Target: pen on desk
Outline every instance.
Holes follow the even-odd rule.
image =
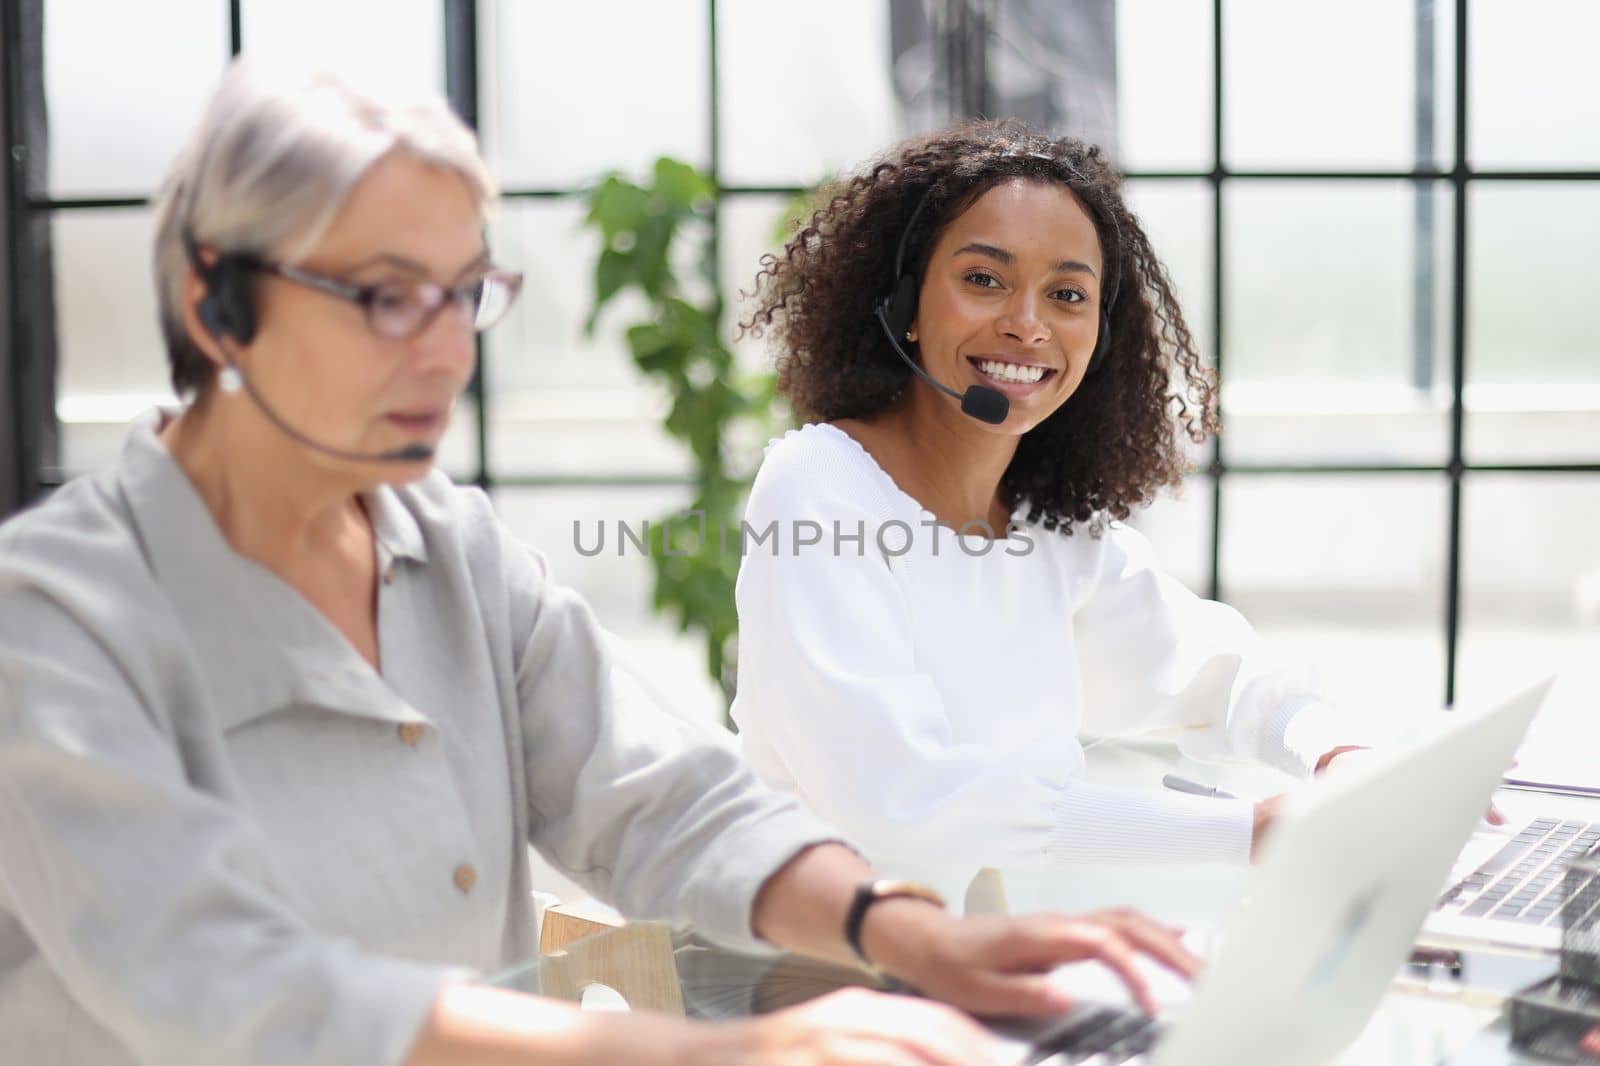
[[[1193,781],[1174,774],[1168,774],[1163,777],[1163,783],[1167,788],[1186,793],[1220,799],[1237,799],[1236,795],[1220,789]]]

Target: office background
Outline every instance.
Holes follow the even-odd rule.
[[[1201,451],[1184,491],[1139,517],[1169,569],[1197,590],[1233,601],[1283,655],[1320,662],[1341,698],[1361,707],[1423,707],[1505,686],[1595,648],[1600,621],[1600,345],[1590,319],[1600,233],[1600,72],[1588,50],[1600,30],[1600,8],[1588,0],[1352,0],[1336,5],[1254,0],[619,0],[573,5],[526,0],[10,0],[4,3],[5,245],[0,393],[0,513],[114,457],[127,419],[169,395],[149,273],[150,196],[233,51],[320,64],[373,81],[440,88],[477,128],[507,195],[489,236],[496,259],[528,275],[517,311],[485,339],[482,370],[442,452],[447,471],[488,488],[504,516],[582,591],[682,711],[715,720],[722,710],[698,641],[651,611],[648,560],[577,552],[572,527],[655,518],[688,500],[688,456],[660,430],[666,397],[641,381],[620,338],[626,299],[585,336],[599,237],[582,227],[582,190],[611,168],[638,177],[663,153],[707,170],[723,192],[709,219],[729,329],[794,194],[902,136],[967,114],[1015,114],[1106,143],[1129,175],[1129,196],[1173,274],[1204,354],[1223,370],[1224,436]],[[760,345],[740,343],[740,360],[761,366]]]

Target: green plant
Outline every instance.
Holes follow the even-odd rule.
[[[698,630],[706,641],[706,669],[730,701],[734,690],[733,639],[738,628],[733,592],[740,555],[736,538],[755,459],[734,454],[733,440],[764,440],[771,425],[772,374],[741,374],[723,333],[724,305],[712,264],[712,210],[717,190],[707,177],[681,161],[661,157],[654,165],[650,183],[641,186],[613,172],[588,193],[585,225],[599,230],[603,246],[595,268],[595,300],[585,328],[592,332],[603,309],[624,291],[635,290],[647,300],[647,317],[627,327],[626,342],[639,371],[666,387],[671,402],[664,428],[687,445],[693,460],[693,497],[688,509],[657,519],[648,547],[655,574],[653,606],[675,614],[681,631]],[[682,273],[677,264],[696,264]]]

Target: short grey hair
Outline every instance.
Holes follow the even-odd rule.
[[[357,182],[384,157],[399,151],[458,174],[467,184],[485,218],[497,195],[495,182],[479,152],[475,136],[437,93],[411,98],[367,93],[326,72],[290,75],[241,58],[229,67],[197,126],[172,165],[157,198],[154,269],[160,318],[174,387],[180,395],[206,391],[215,377],[215,367],[189,338],[183,323],[181,300],[190,264],[188,244],[293,263],[302,261],[319,243]]]

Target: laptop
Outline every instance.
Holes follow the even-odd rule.
[[[1532,766],[1520,768],[1532,778],[1506,776],[1506,786],[1546,793],[1550,800],[1543,814],[1512,829],[1474,841],[1457,863],[1457,878],[1444,893],[1424,927],[1423,936],[1428,945],[1520,954],[1551,955],[1560,949],[1563,928],[1590,885],[1569,882],[1568,866],[1575,860],[1600,854],[1600,787],[1576,783],[1576,768],[1592,764],[1592,752],[1567,740],[1567,753],[1535,752]],[[1549,773],[1553,757],[1557,774]]]
[[[1063,1017],[1023,1029],[1007,1028],[1030,1063],[1171,1066],[1312,1066],[1330,1061],[1359,1034],[1411,952],[1412,944],[1552,683],[1547,680],[1492,709],[1477,713],[1464,710],[1437,736],[1416,747],[1384,753],[1340,775],[1320,780],[1290,798],[1248,881],[1244,897],[1217,932],[1207,965],[1187,1002],[1167,1021],[1152,1021],[1125,1009],[1084,1003]]]
[[[1541,817],[1524,824],[1490,856],[1446,889],[1422,930],[1430,945],[1497,948],[1552,954],[1560,950],[1563,929],[1578,900],[1590,898],[1584,884],[1571,884],[1568,879],[1568,867],[1573,860],[1591,856],[1600,850],[1600,821],[1577,817]]]

